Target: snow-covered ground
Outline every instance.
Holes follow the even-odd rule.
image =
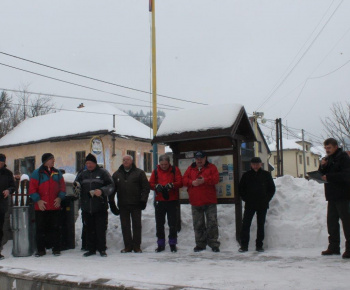
[[[255,232],[256,228],[254,218],[251,234],[250,252],[242,254],[238,252],[238,245],[235,238],[234,205],[218,205],[218,213],[221,247],[221,253],[214,253],[209,249],[200,253],[194,253],[192,249],[195,245],[190,206],[186,205],[182,206],[182,229],[179,235],[178,253],[170,253],[168,246],[165,252],[159,253],[153,252],[156,246],[154,212],[151,199],[143,215],[143,254],[120,254],[123,245],[119,218],[110,214],[107,238],[108,244],[108,258],[102,258],[98,255],[84,258],[80,249],[80,240],[81,222],[79,218],[76,225],[77,246],[75,250],[64,251],[60,257],[54,257],[50,254],[40,258],[31,257],[17,258],[11,256],[11,242],[6,244],[3,251],[6,259],[0,262],[0,266],[12,273],[17,273],[24,269],[30,270],[34,273],[57,273],[56,279],[64,279],[72,281],[85,281],[101,279],[107,279],[109,284],[146,289],[165,289],[176,286],[182,289],[193,289],[197,288],[210,289],[349,289],[350,261],[343,259],[339,256],[323,257],[319,253],[327,247],[326,214],[326,203],[324,199],[323,186],[313,182],[286,176],[275,180],[277,192],[271,203],[266,225],[265,253],[258,253],[254,251]],[[342,235],[342,247],[344,247],[344,239]]]

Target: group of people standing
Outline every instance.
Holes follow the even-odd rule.
[[[217,213],[217,197],[215,185],[219,183],[219,172],[215,165],[209,162],[205,152],[199,150],[193,154],[195,160],[187,169],[182,177],[179,168],[170,164],[169,155],[160,155],[159,165],[153,170],[149,182],[144,171],[136,167],[132,156],[127,155],[123,157],[121,166],[111,176],[107,170],[99,167],[95,156],[91,154],[86,155],[84,171],[79,172],[74,183],[74,190],[79,193],[83,224],[82,237],[82,249],[86,250],[83,256],[88,257],[98,253],[103,257],[107,257],[106,237],[108,221],[108,208],[116,215],[120,215],[121,226],[124,244],[121,253],[142,253],[141,245],[142,237],[142,211],[146,208],[149,195],[151,189],[155,191],[155,211],[157,246],[155,252],[163,252],[166,247],[165,223],[167,219],[169,230],[168,242],[171,252],[177,252],[177,245],[179,201],[179,189],[186,185],[191,206],[195,239],[194,252],[201,252],[208,246],[215,252],[220,252],[220,248]],[[342,258],[350,258],[350,157],[339,148],[336,139],[329,138],[324,143],[327,155],[321,162],[319,170],[325,183],[326,200],[328,201],[327,220],[329,239],[328,249],[321,255],[340,255],[340,241],[339,218],[342,222],[346,241],[346,249]],[[54,167],[55,157],[50,153],[44,153],[42,157],[42,165],[34,171],[30,179],[29,194],[35,205],[37,251],[35,255],[39,257],[46,255],[47,242],[52,248],[52,255],[60,256],[59,210],[66,191],[62,173]],[[263,252],[264,228],[267,211],[276,189],[271,174],[262,168],[262,160],[255,156],[251,160],[251,169],[242,175],[239,185],[239,195],[245,203],[239,252],[248,251],[252,218],[257,214],[257,226],[256,251]],[[3,201],[16,190],[12,172],[6,168],[6,156],[0,153],[0,215],[0,241],[2,237],[2,229],[7,203]],[[4,258],[0,251],[0,259]]]

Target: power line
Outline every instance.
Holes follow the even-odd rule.
[[[117,96],[121,97],[135,100],[148,103],[148,101],[131,97],[110,92],[94,88],[82,85],[67,81],[56,78],[51,77],[41,74],[26,70],[12,66],[6,64],[0,63],[0,65],[1,65],[14,69],[26,72],[32,74],[40,76],[46,78],[69,84],[76,86],[81,87],[95,91]],[[159,104],[161,105],[170,107],[178,109],[182,109],[184,108],[169,105],[163,104]]]
[[[59,71],[73,75],[88,79],[107,84],[135,91],[148,94],[151,94],[151,92],[146,91],[126,86],[125,86],[110,82],[87,76],[80,74],[57,68],[52,66],[43,64],[35,61],[30,60],[20,57],[3,52],[0,51],[0,55],[1,54],[15,58],[42,66]],[[159,94],[156,95],[158,96],[174,100],[190,103],[205,105],[209,105],[208,104],[192,101],[182,99]]]
[[[149,105],[141,105],[125,103],[116,102],[103,100],[99,100],[83,98],[76,97],[66,96],[52,94],[33,92],[16,90],[1,88],[0,89],[0,90],[5,91],[13,92],[18,93],[22,93],[24,92],[30,94],[35,94],[35,95],[61,98],[71,99],[87,101],[103,103],[108,103],[112,104],[125,105],[140,107],[152,107]],[[159,109],[170,110],[177,110],[175,109],[165,108],[163,107],[159,107]]]
[[[310,50],[312,46],[318,38],[333,16],[343,2],[345,0],[341,0],[341,1],[333,12],[328,19],[321,29],[318,33],[305,51],[301,56],[297,62],[291,69],[289,72],[283,79],[277,87],[273,91],[269,96],[269,97],[265,99],[261,105],[257,108],[257,110],[261,108],[275,93],[282,85],[285,81],[291,74],[296,67],[304,57],[309,50]]]

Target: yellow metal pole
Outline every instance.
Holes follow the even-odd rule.
[[[155,21],[155,0],[150,0],[150,9],[152,16],[152,49],[152,88],[153,120],[153,136],[156,136],[157,132],[157,92],[156,71],[156,42]],[[153,168],[157,168],[156,167],[158,163],[158,155],[157,144],[153,144]]]

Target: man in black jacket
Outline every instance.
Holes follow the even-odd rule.
[[[326,183],[324,183],[326,200],[328,201],[327,214],[327,225],[329,236],[329,242],[328,249],[320,253],[323,255],[340,255],[340,230],[339,219],[342,220],[344,234],[346,241],[346,249],[342,257],[345,258],[350,258],[350,157],[340,148],[339,148],[336,140],[332,138],[329,138],[324,141],[324,146],[327,156],[321,160],[319,171],[323,174],[322,178]]]
[[[245,208],[241,233],[241,246],[239,250],[240,252],[244,252],[248,251],[248,247],[250,236],[250,226],[255,213],[257,214],[257,229],[256,250],[263,253],[264,227],[267,211],[269,207],[269,203],[275,192],[275,185],[270,173],[262,169],[262,160],[258,157],[253,157],[251,160],[251,170],[250,170],[243,174],[239,184],[239,193],[243,201],[245,201]]]
[[[11,195],[15,190],[15,186],[14,177],[12,172],[6,168],[6,157],[4,154],[0,154],[0,260],[4,259],[4,257],[1,253],[2,246],[3,230],[5,215],[8,209],[8,201],[9,195]]]
[[[76,181],[81,185],[80,195],[83,220],[87,236],[87,245],[88,251],[83,255],[86,257],[96,254],[96,250],[99,250],[101,256],[106,258],[106,236],[108,221],[108,197],[114,193],[114,183],[108,171],[99,167],[95,156],[90,153],[86,157],[85,161],[86,169],[77,176]]]
[[[113,175],[113,180],[115,184],[118,198],[118,204],[120,211],[120,217],[123,237],[125,248],[120,252],[125,253],[133,251],[136,253],[142,253],[141,247],[141,243],[142,223],[141,225],[142,212],[146,207],[147,202],[150,190],[150,186],[148,180],[144,171],[137,168],[133,162],[133,157],[129,155],[123,156],[123,163]],[[131,230],[131,219],[132,221],[132,233]]]

